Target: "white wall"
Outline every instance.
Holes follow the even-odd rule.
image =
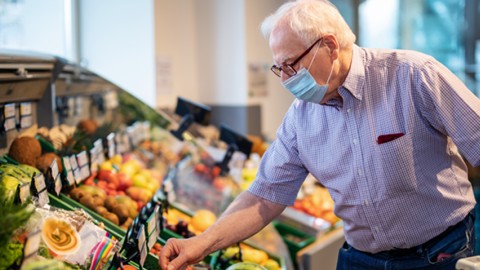
[[[198,47],[197,48],[199,80],[199,101],[203,103],[221,105],[246,105],[247,99],[246,64],[245,23],[245,11],[244,0],[204,0],[195,2]]]
[[[154,6],[155,28],[155,55],[170,57],[172,61],[172,88],[170,93],[162,94],[156,96],[156,106],[162,108],[168,107],[173,108],[176,104],[176,99],[178,95],[195,101],[199,101],[198,80],[198,69],[197,65],[198,59],[197,54],[196,15],[194,2],[197,0],[154,0]]]
[[[245,0],[246,8],[246,36],[247,62],[253,61],[254,62],[259,61],[268,63],[270,65],[274,62],[269,48],[268,41],[264,39],[260,30],[260,26],[265,17],[276,11],[285,1],[283,0],[264,0],[260,1],[254,0]],[[252,105],[257,104],[261,105],[262,109],[262,133],[270,139],[276,139],[276,131],[282,122],[284,116],[294,99],[293,95],[281,85],[279,78],[269,71],[267,73],[267,89],[268,93],[266,97],[249,97],[248,104]]]
[[[155,52],[153,0],[132,1],[128,0],[80,0],[80,31],[81,49],[80,54],[86,62],[89,69],[110,80],[131,93],[149,105],[155,107]]]

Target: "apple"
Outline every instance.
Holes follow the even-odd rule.
[[[112,183],[116,186],[120,185],[119,184],[119,182],[117,178],[117,173],[113,170],[100,170],[96,178],[99,180],[104,180],[108,182],[108,183]]]
[[[133,185],[133,181],[130,175],[123,173],[119,173],[115,176],[117,176],[118,183],[117,190],[121,191],[125,191],[126,190]]]

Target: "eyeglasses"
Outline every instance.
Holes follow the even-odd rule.
[[[275,65],[272,65],[271,70],[273,73],[279,77],[281,77],[281,72],[283,72],[289,76],[293,76],[297,74],[297,71],[295,70],[293,66],[297,64],[301,59],[311,51],[313,47],[323,39],[323,37],[319,39],[312,45],[301,55],[293,62],[290,64],[286,64],[279,67]]]

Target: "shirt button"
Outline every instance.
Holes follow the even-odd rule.
[[[376,232],[379,232],[380,231],[379,227],[375,227]]]
[[[357,98],[360,99],[361,97],[360,93],[358,96],[357,94]]]
[[[351,109],[347,109],[347,112],[350,113],[351,111]]]
[[[357,140],[355,138],[353,141],[354,144],[357,144]]]
[[[369,201],[367,200],[365,200],[365,205],[369,205]]]
[[[358,169],[358,175],[361,175],[362,173],[361,169]]]

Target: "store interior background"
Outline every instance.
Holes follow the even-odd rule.
[[[272,60],[267,41],[262,36],[259,29],[262,20],[286,1],[282,0],[136,0],[0,0],[0,49],[26,50],[56,55],[81,64],[132,93],[150,106],[169,111],[175,107],[177,95],[212,106],[212,123],[229,122],[232,128],[241,133],[264,136],[266,140],[273,140],[277,129],[294,98],[268,70]],[[433,56],[461,78],[472,92],[480,96],[480,4],[480,0],[332,0],[357,36],[357,44],[364,47],[407,49],[416,50]]]

